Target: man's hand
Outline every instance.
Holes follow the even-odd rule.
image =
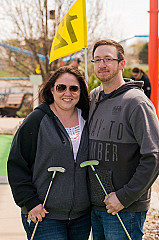
[[[42,204],[40,204],[38,205],[34,208],[28,213],[28,220],[32,220],[35,224],[37,221],[37,220],[41,222],[42,220],[43,217],[44,219],[45,215],[45,214],[49,213],[44,209],[46,208],[43,208]]]
[[[109,198],[105,197],[104,203],[106,204],[106,208],[108,213],[112,213],[112,215],[114,215],[118,213],[118,212],[124,208],[124,207],[120,202],[117,197],[115,192],[111,192],[109,195]]]

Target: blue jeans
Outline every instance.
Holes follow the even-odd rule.
[[[34,240],[88,240],[90,232],[91,224],[91,218],[90,213],[88,213],[81,217],[73,220],[57,220],[44,218],[42,222],[39,222],[36,232],[34,236]],[[25,231],[26,231],[28,240],[30,239],[35,225],[36,224],[32,222],[29,224],[27,220],[28,216],[23,214],[22,215],[22,220]]]
[[[117,217],[117,216],[111,214],[103,211],[100,211],[92,210],[91,216],[92,226],[93,236],[93,240],[128,240],[128,238],[122,226]],[[147,211],[143,212],[120,212],[118,213],[126,228],[132,240],[142,240],[143,232],[143,228],[146,217],[146,215]]]

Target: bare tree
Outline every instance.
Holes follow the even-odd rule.
[[[7,16],[9,16],[11,20],[14,27],[13,33],[20,42],[21,43],[20,47],[24,49],[29,50],[32,54],[32,56],[26,56],[16,53],[12,53],[12,63],[15,68],[20,71],[27,75],[33,73],[37,65],[40,66],[41,74],[44,81],[50,69],[48,62],[50,49],[52,41],[56,31],[61,20],[65,14],[69,9],[74,2],[74,0],[13,0],[3,0],[3,10]],[[104,25],[106,24],[105,15],[103,18],[102,11],[102,1],[96,0],[90,0],[87,5],[87,15],[88,37],[88,44],[90,48],[93,42],[100,37],[100,29],[102,24]],[[51,10],[55,10],[55,19],[51,21],[49,14]],[[39,54],[45,55],[45,61],[41,61]],[[16,40],[14,44],[16,45]],[[99,32],[99,35],[96,33]]]

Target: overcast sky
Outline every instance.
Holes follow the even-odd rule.
[[[98,0],[103,2],[104,13],[107,17],[107,21],[109,22],[109,31],[106,29],[102,29],[103,32],[105,37],[112,38],[119,41],[135,35],[149,35],[149,13],[148,13],[150,6],[150,0]],[[2,11],[0,11],[0,41],[2,41],[5,37],[5,30],[7,26],[8,22],[8,18],[4,15]],[[90,1],[92,0],[86,0],[86,4]]]
[[[115,36],[116,40],[119,40],[124,39],[131,36],[138,35],[149,35],[149,15],[148,11],[150,10],[150,0],[104,0],[104,4],[105,14],[107,14],[108,18],[112,24],[113,32],[116,32]]]

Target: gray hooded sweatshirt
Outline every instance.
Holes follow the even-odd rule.
[[[87,182],[87,168],[80,168],[80,163],[87,160],[88,156],[88,130],[86,124],[82,133],[79,149],[77,155],[76,162],[74,158],[71,141],[65,129],[57,117],[53,113],[47,103],[43,103],[32,112],[24,121],[18,130],[13,140],[8,160],[8,178],[16,204],[22,208],[22,213],[26,213],[39,204],[43,202],[50,182],[52,177],[52,172],[48,172],[48,167],[62,167],[67,170],[63,173],[57,172],[52,185],[45,207],[49,214],[46,215],[46,218],[62,220],[74,219],[81,216],[89,211],[90,205]]]
[[[149,209],[150,200],[151,186],[159,174],[159,122],[153,105],[143,92],[141,89],[142,85],[142,82],[136,82],[128,79],[127,82],[118,89],[107,95],[104,92],[101,86],[95,89],[91,93],[91,100],[89,120],[89,160],[98,160],[99,164],[95,169],[108,193],[115,192],[117,197],[124,207],[124,211],[140,212]],[[92,207],[97,210],[106,211],[105,205],[103,201],[105,197],[104,193],[92,171],[89,170],[91,198]]]

